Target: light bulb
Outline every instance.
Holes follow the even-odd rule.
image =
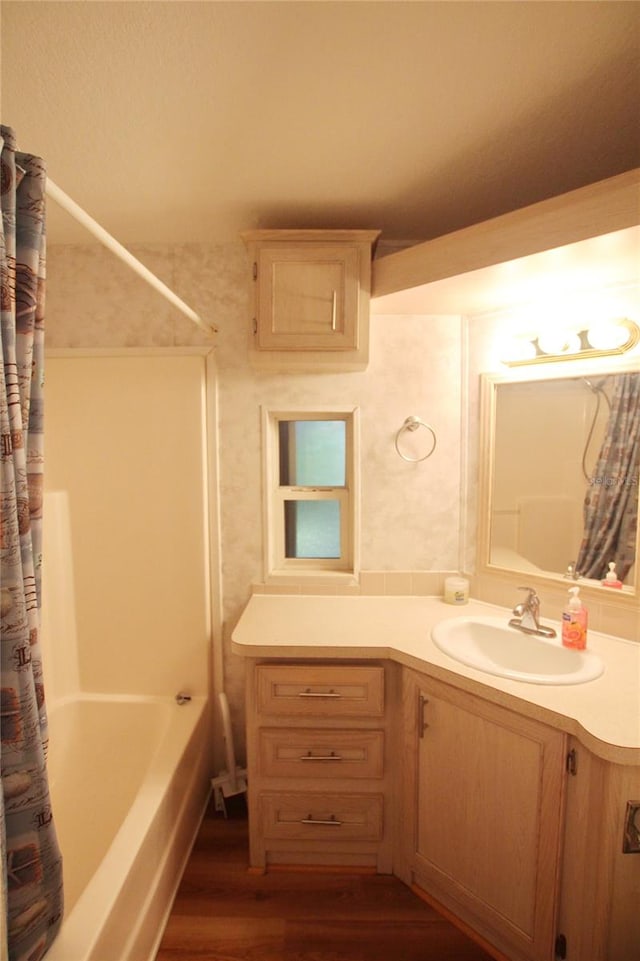
[[[587,332],[587,338],[591,347],[597,350],[613,350],[622,346],[629,338],[629,332],[627,328],[618,322],[612,321],[607,322],[600,322],[589,328]]]
[[[538,344],[541,351],[546,354],[553,355],[573,354],[580,350],[580,337],[575,333],[571,333],[560,330],[549,330],[538,336]]]
[[[527,361],[533,359],[536,355],[536,349],[534,344],[531,340],[523,338],[515,338],[508,341],[501,352],[506,361],[511,363]]]

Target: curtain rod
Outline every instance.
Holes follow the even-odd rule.
[[[193,322],[208,333],[218,333],[218,328],[213,324],[208,324],[190,307],[165,284],[111,235],[47,176],[46,185],[46,191],[48,195],[136,273],[159,292]]]

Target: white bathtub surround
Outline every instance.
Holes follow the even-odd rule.
[[[208,705],[211,631],[205,430],[206,360],[203,351],[181,353],[48,357],[49,473],[44,512],[44,672],[49,693],[50,753],[54,818],[59,825],[67,896],[66,913],[51,961],[152,961],[209,793],[212,764],[212,719]],[[192,700],[179,706],[174,697],[185,690]]]
[[[208,572],[207,454],[204,443],[206,418],[206,354],[199,352],[122,352],[118,354],[98,351],[91,355],[75,352],[47,356],[47,491],[67,491],[72,559],[63,562],[73,576],[73,606],[77,635],[77,671],[82,691],[174,696],[180,687],[198,695],[207,693],[211,625]],[[58,665],[50,660],[56,679],[67,685]],[[65,668],[74,661],[71,650],[63,655]],[[62,631],[57,642],[69,643]]]
[[[51,706],[60,700],[76,695],[80,688],[76,617],[75,586],[73,567],[72,537],[68,490],[44,492],[43,557],[52,562],[46,564],[42,587],[43,594],[41,640],[46,681],[47,704]]]

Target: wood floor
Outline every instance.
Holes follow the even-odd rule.
[[[491,961],[490,957],[396,879],[391,876],[280,871],[264,875],[248,873],[247,817],[242,807],[236,804],[226,820],[209,806],[186,869],[155,961]]]

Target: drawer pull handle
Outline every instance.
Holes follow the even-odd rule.
[[[299,758],[300,761],[340,761],[344,758],[332,751],[330,755],[313,755],[310,750],[306,755],[301,755]]]
[[[341,693],[337,692],[332,689],[328,692],[314,692],[307,688],[307,689],[298,693],[298,697],[321,698],[340,698],[342,697]]]
[[[313,818],[312,814],[309,814],[307,818],[303,818],[300,823],[307,825],[340,826],[342,825],[342,821],[336,819],[335,815],[331,815],[330,819],[321,819]]]
[[[418,725],[419,737],[420,739],[424,738],[425,731],[429,727],[429,723],[425,719],[425,707],[429,704],[429,700],[424,695],[420,694],[418,700]]]

